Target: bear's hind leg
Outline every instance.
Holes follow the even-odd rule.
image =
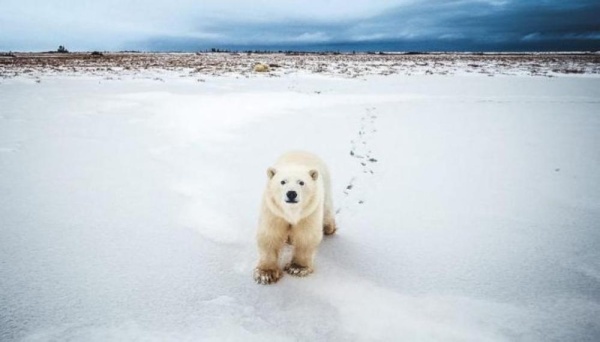
[[[323,227],[323,233],[326,235],[331,235],[335,233],[337,229],[337,228],[335,220],[335,215],[332,208],[332,204],[328,205],[330,206],[325,206],[324,216]]]
[[[324,222],[323,233],[326,235],[333,235],[337,230],[335,219],[332,219],[332,220]]]

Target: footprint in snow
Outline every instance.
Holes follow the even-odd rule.
[[[369,146],[369,140],[377,131],[375,124],[377,117],[378,116],[371,112],[377,108],[374,107],[366,109],[366,112],[360,119],[361,124],[356,137],[350,141],[351,148],[349,152],[350,156],[356,159],[361,166],[363,176],[364,175],[374,175],[374,171],[368,165],[379,161],[372,156],[372,150],[368,148]],[[352,178],[344,190],[344,202],[347,202],[347,200],[358,195],[353,195],[352,191],[355,187],[355,183],[365,181],[364,177],[356,175]],[[359,198],[350,202],[352,203],[356,203],[360,205],[364,203],[363,199]],[[341,212],[341,208],[337,208],[336,214]],[[348,206],[343,206],[344,208],[348,208]]]

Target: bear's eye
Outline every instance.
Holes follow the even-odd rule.
[[[304,186],[304,182],[302,181],[300,181],[298,182],[300,186]]]
[[[286,183],[285,179],[284,181],[283,179],[280,183],[282,184],[280,185],[285,185]]]

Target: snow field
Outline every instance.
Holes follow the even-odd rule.
[[[18,77],[0,84],[0,308],[0,340],[86,340],[416,340],[420,341],[595,340],[600,334],[600,255],[599,139],[599,79],[592,77],[537,78],[522,76],[370,76],[363,80],[297,73],[277,78],[236,79],[232,77],[209,78],[204,82],[173,78],[161,83],[144,80],[106,81],[91,77],[49,78],[38,84]],[[302,149],[317,153],[330,165],[339,232],[323,240],[312,276],[300,279],[286,275],[274,286],[257,286],[250,277],[256,260],[254,236],[266,169],[283,150]]]

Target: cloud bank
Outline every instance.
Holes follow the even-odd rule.
[[[42,3],[30,0],[14,1],[0,0],[0,50],[43,50],[54,49],[61,44],[73,50],[117,50],[132,49],[150,51],[194,51],[215,47],[241,49],[268,48],[360,49],[360,47],[404,50],[600,50],[600,1],[587,0],[558,1],[505,0],[359,1],[326,0],[311,4],[292,0],[274,2],[266,1],[177,1],[167,2],[134,0],[125,3],[113,0],[99,2],[64,0]]]

